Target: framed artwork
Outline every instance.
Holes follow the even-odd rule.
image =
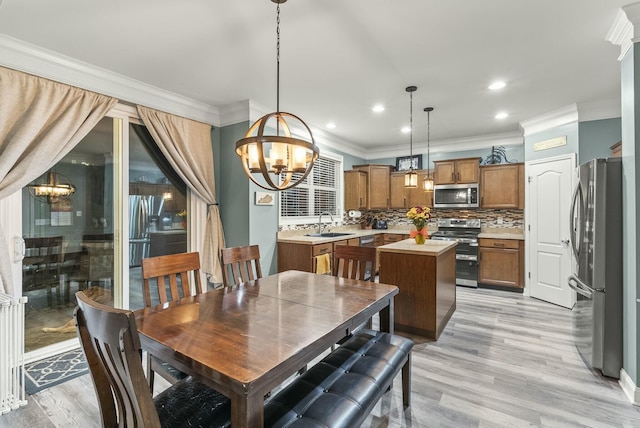
[[[396,171],[408,171],[411,167],[415,170],[422,169],[422,155],[415,155],[411,156],[397,157],[396,160]]]
[[[256,193],[255,191],[255,205],[274,205],[274,194],[270,192],[261,192],[257,191]]]

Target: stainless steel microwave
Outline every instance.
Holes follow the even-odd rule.
[[[434,208],[475,208],[479,207],[479,199],[478,195],[479,189],[477,182],[470,184],[438,185],[434,186]]]

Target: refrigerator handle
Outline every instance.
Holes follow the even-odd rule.
[[[576,292],[589,299],[592,299],[593,292],[588,286],[581,281],[575,276],[571,275],[568,279],[568,283],[569,287],[576,291]]]
[[[571,246],[573,253],[578,260],[579,256],[581,243],[579,237],[576,237],[575,228],[575,211],[578,197],[581,189],[580,182],[578,182],[573,194],[571,206],[570,219],[570,234]],[[582,221],[580,226],[584,227],[583,226]],[[581,214],[584,212],[581,210]],[[578,240],[578,242],[575,241]]]

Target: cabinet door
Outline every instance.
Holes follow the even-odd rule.
[[[479,251],[478,283],[484,284],[520,288],[524,288],[524,280],[523,245],[521,241],[509,240],[498,240],[491,239],[487,240],[481,240]]]
[[[390,167],[382,165],[381,166],[373,165],[370,167],[369,178],[369,209],[389,209],[390,176]]]
[[[344,187],[345,199],[345,209],[355,209],[357,210],[366,208],[367,204],[367,194],[366,189],[367,173],[362,171],[345,171],[344,176],[345,183]]]
[[[412,189],[406,189],[404,186],[404,173],[391,173],[390,193],[389,197],[390,201],[390,209],[406,209],[408,205],[407,199],[407,195]]]
[[[408,189],[408,207],[411,207],[419,205],[424,206],[431,208],[433,207],[433,191],[429,192],[424,192],[423,181],[427,175],[427,171],[418,171],[418,187],[414,189]]]
[[[455,167],[455,163],[452,159],[451,161],[440,161],[434,162],[434,184],[454,184],[456,179],[455,174],[456,172]]]
[[[456,161],[456,175],[457,183],[463,184],[470,183],[478,183],[479,177],[479,160],[474,158],[472,159],[465,159]]]
[[[481,208],[509,209],[507,208],[524,209],[520,206],[523,199],[521,192],[524,193],[524,166],[521,164],[507,164],[505,165],[489,165],[480,167],[481,178],[480,182]]]

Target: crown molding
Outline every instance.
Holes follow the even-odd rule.
[[[429,152],[432,153],[447,152],[445,153],[490,148],[497,145],[504,146],[521,145],[525,143],[521,132],[517,131],[514,132],[495,134],[489,134],[481,136],[459,138],[453,139],[433,141],[429,141]],[[408,156],[409,150],[409,145],[401,145],[403,146],[386,147],[367,151],[365,155],[365,159],[379,159],[399,156],[405,152]],[[427,149],[427,142],[422,142],[414,145],[413,153],[426,153]]]
[[[539,133],[555,127],[578,121],[578,111],[576,103],[560,108],[541,115],[527,120],[521,121],[520,126],[522,127],[524,136],[527,136]]]
[[[250,121],[250,112],[251,104],[250,100],[244,100],[239,102],[219,107],[220,121],[219,126],[223,127],[224,126],[232,125],[241,122]]]
[[[637,5],[630,5],[619,9],[614,21],[605,38],[608,41],[615,45],[620,45],[621,50],[617,60],[621,61],[633,44],[634,30],[634,26],[630,20],[629,15],[633,15],[636,11],[633,9],[637,9]]]
[[[621,104],[620,99],[608,99],[595,102],[578,103],[577,106],[580,122],[617,118],[621,118]]]
[[[6,67],[117,98],[123,101],[142,105],[180,116],[218,126],[220,120],[218,108],[177,94],[77,60],[61,54],[23,41],[0,34],[0,65]]]

